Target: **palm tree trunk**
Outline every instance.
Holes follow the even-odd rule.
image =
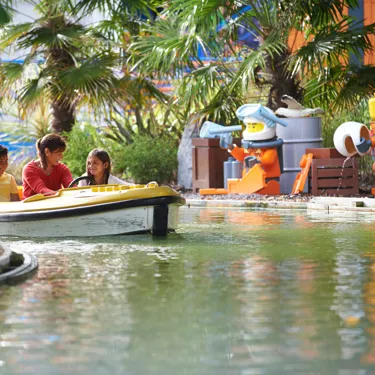
[[[75,122],[75,106],[72,104],[63,100],[57,100],[52,102],[51,106],[52,108],[52,113],[53,117],[52,122],[52,127],[53,131],[58,133],[65,132],[70,132]]]
[[[57,92],[51,103],[52,113],[53,118],[52,121],[52,129],[58,133],[71,131],[75,122],[75,114],[76,104],[74,99],[65,97],[58,92]],[[63,47],[58,47],[54,46],[53,48],[49,48],[47,55],[49,58],[47,62],[56,72],[63,71],[76,65],[72,57],[72,50],[68,50]],[[60,25],[67,25],[68,21],[62,15],[57,17],[53,17],[46,22],[47,27],[55,33],[59,26]]]
[[[288,95],[301,102],[303,98],[303,94],[298,81],[296,77],[290,75],[289,69],[286,68],[287,60],[289,58],[290,52],[286,50],[283,54],[273,56],[273,57],[268,59],[266,63],[266,73],[269,78],[268,81],[271,85],[268,97],[267,107],[275,111],[278,108],[286,106],[281,100],[282,95]]]

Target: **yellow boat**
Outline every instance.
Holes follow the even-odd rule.
[[[157,236],[165,236],[168,232],[177,229],[179,207],[185,204],[185,199],[181,197],[179,193],[167,186],[159,186],[154,182],[147,185],[136,185],[132,186],[120,185],[108,185],[90,186],[62,189],[52,196],[35,195],[20,202],[8,202],[0,203],[0,236],[38,237],[85,237],[134,233],[149,232]]]

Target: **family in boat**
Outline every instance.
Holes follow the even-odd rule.
[[[48,134],[37,141],[36,146],[38,159],[31,161],[25,165],[22,171],[22,195],[24,199],[37,194],[50,195],[54,194],[60,189],[69,187],[73,180],[72,175],[68,167],[61,162],[66,147],[66,143],[62,137],[57,134]],[[111,160],[109,155],[104,149],[94,149],[88,154],[86,162],[86,172],[78,183],[78,186],[110,184],[133,185],[116,177],[111,174]],[[8,149],[0,145],[0,202],[20,201],[18,188],[14,177],[6,172],[8,165]]]

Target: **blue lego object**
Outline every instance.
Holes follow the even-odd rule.
[[[272,128],[278,123],[285,127],[288,125],[287,122],[279,118],[260,104],[245,104],[240,107],[236,112],[237,117],[243,122],[247,117],[251,117],[265,123],[268,127]]]
[[[372,144],[371,140],[366,140],[365,138],[361,138],[360,141],[360,143],[356,145],[357,150],[362,153],[365,153],[371,148]]]
[[[209,121],[205,121],[200,131],[200,138],[219,138],[227,133],[230,133],[234,131],[242,131],[242,125],[226,126],[220,125]]]

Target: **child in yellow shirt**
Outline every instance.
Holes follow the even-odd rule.
[[[13,176],[5,172],[8,167],[8,149],[0,145],[0,202],[20,201],[20,199],[18,194],[18,190],[16,182]]]

